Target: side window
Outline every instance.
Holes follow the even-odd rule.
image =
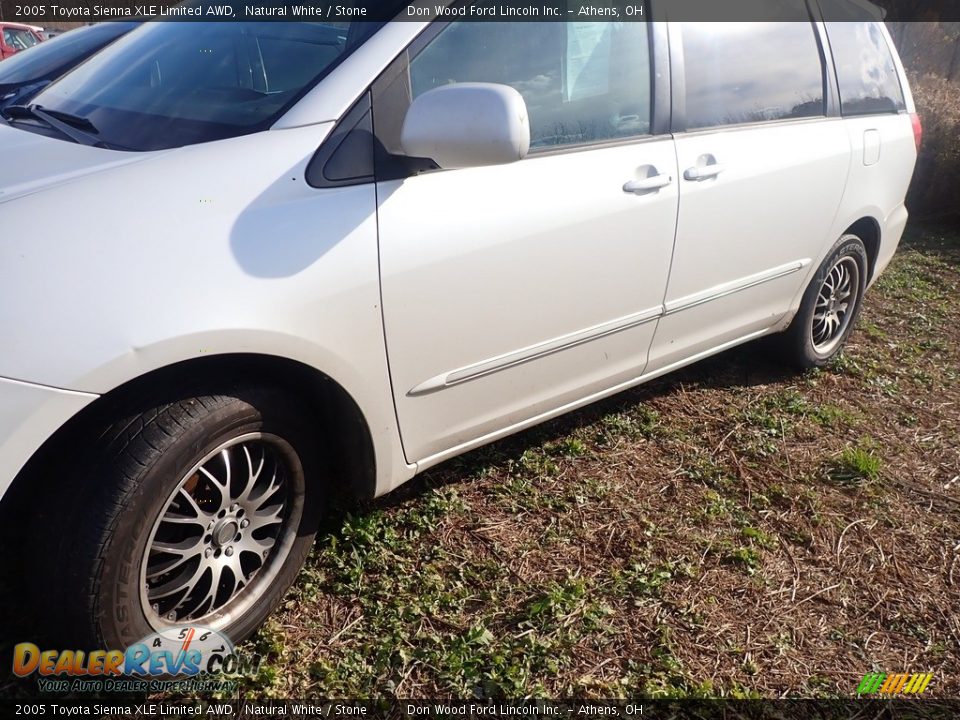
[[[687,129],[692,129],[734,124],[819,116],[825,114],[823,65],[814,27],[811,22],[774,22],[752,23],[729,22],[725,23],[681,23],[685,73]]]
[[[530,120],[532,149],[589,143],[648,134],[650,130],[651,93],[648,38],[646,23],[574,22],[519,22],[515,23],[455,22],[444,28],[410,63],[409,79],[412,98],[447,83],[486,82],[505,84],[515,88],[525,99]]]
[[[883,113],[896,113],[905,109],[904,96],[891,52],[876,22],[828,22],[825,25],[835,63],[841,103],[842,115],[853,115]]]

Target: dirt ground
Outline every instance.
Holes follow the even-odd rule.
[[[847,352],[827,370],[798,374],[774,364],[762,344],[746,346],[471,454],[429,472],[388,497],[329,521],[285,605],[244,648],[266,656],[259,676],[246,680],[241,693],[250,697],[633,696],[850,697],[866,672],[932,672],[927,696],[960,696],[960,270],[960,239],[939,232],[912,230],[886,275],[868,295],[861,321]]]
[[[247,647],[267,655],[267,666],[244,690],[251,695],[356,697],[519,696],[851,696],[866,672],[933,672],[927,695],[960,696],[960,294],[960,241],[942,232],[911,230],[894,262],[866,299],[863,315],[847,352],[827,370],[796,374],[770,361],[763,345],[746,346],[448,463],[368,507],[332,520],[284,607]]]

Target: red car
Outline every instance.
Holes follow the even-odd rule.
[[[30,26],[17,23],[2,22],[0,26],[0,59],[5,59],[18,52],[40,43],[43,39],[39,33]]]

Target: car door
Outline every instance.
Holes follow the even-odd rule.
[[[648,372],[656,371],[768,330],[785,317],[814,267],[835,238],[828,237],[845,187],[850,159],[849,140],[830,98],[832,79],[826,74],[820,28],[812,22],[712,23],[670,23],[673,68],[684,68],[674,75],[675,136],[680,177],[680,209],[672,269],[665,301],[665,313],[652,348]],[[797,4],[803,0],[778,0],[782,6]]]
[[[643,371],[666,285],[677,209],[676,161],[671,137],[653,134],[651,103],[654,83],[667,87],[665,74],[651,74],[651,29],[642,23],[452,23],[437,26],[387,72],[373,92],[375,126],[382,157],[378,161],[378,215],[384,325],[396,406],[405,452],[411,462],[450,453],[638,377]],[[526,100],[531,130],[531,151],[525,159],[508,165],[418,173],[397,159],[400,123],[411,98],[437,86],[457,82],[494,82],[514,86]]]

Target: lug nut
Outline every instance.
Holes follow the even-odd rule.
[[[233,555],[233,547],[227,547],[225,551],[225,554],[229,557]]]
[[[249,526],[249,521],[245,519],[241,521],[240,526],[241,528],[245,528]]]

